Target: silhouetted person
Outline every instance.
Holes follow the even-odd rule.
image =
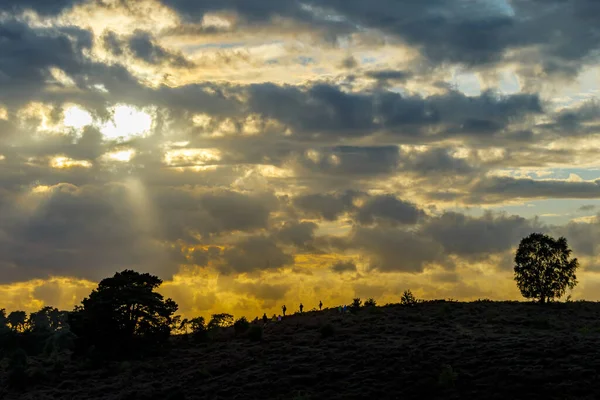
[[[321,300],[319,303],[319,310],[323,310],[322,309],[323,304]]]
[[[268,318],[266,314],[267,313],[264,313],[262,319],[264,324],[266,324],[268,322]]]
[[[301,303],[299,307],[300,311],[301,314],[303,312],[303,308],[304,308],[303,304]]]
[[[287,315],[286,314],[287,309],[285,305],[283,305],[282,308],[283,316]]]

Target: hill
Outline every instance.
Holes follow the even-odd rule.
[[[583,302],[539,304],[512,302],[480,302],[466,303],[437,301],[418,304],[413,307],[393,305],[360,309],[356,314],[341,314],[334,310],[294,315],[265,326],[262,343],[234,337],[231,331],[209,343],[196,343],[183,337],[174,337],[169,354],[143,360],[116,362],[97,370],[73,360],[58,368],[41,359],[30,358],[29,364],[35,371],[27,388],[21,392],[5,389],[0,392],[0,398],[9,399],[260,399],[595,399],[600,398],[600,303]]]

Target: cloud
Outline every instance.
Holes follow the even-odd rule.
[[[78,187],[70,184],[60,184],[53,187],[41,187],[36,191],[22,194],[19,202],[5,203],[0,221],[0,268],[4,282],[17,281],[55,276],[72,276],[96,281],[118,270],[129,268],[136,268],[157,274],[166,279],[170,279],[180,266],[171,260],[168,251],[159,240],[158,234],[151,231],[145,221],[137,220],[126,190],[122,185],[116,184],[95,187],[89,186]]]
[[[132,35],[126,39],[127,44],[133,55],[149,64],[161,64],[168,63],[176,67],[185,68],[189,68],[193,66],[193,63],[186,59],[183,55],[169,51],[159,45],[150,33],[139,30],[135,30]]]
[[[51,16],[56,15],[76,5],[84,3],[89,0],[57,0],[53,1],[37,0],[3,0],[0,6],[0,10],[11,12],[21,12],[27,10],[32,10],[43,16]]]
[[[356,272],[357,270],[356,264],[352,261],[338,261],[330,267],[331,271],[338,274],[342,274],[348,272]]]
[[[333,194],[317,194],[301,195],[294,198],[293,202],[296,207],[306,212],[310,215],[317,216],[329,221],[334,221],[343,213],[353,209],[353,198],[355,197],[356,193],[349,191],[345,193]]]
[[[285,222],[275,234],[278,241],[288,244],[292,244],[299,248],[304,248],[310,244],[314,239],[315,230],[318,228],[318,225],[312,222],[301,222],[297,223],[293,222]]]
[[[443,247],[431,239],[420,235],[418,233],[391,228],[375,227],[371,228],[356,227],[349,238],[349,248],[358,249],[369,261],[369,270],[381,272],[411,272],[415,273],[422,272],[428,265],[443,261]]]
[[[536,180],[528,178],[495,177],[481,179],[472,186],[468,201],[472,203],[491,202],[500,202],[511,199],[517,198],[526,199],[541,198],[586,199],[597,198],[600,194],[600,180],[589,182],[576,182],[560,180]]]
[[[438,217],[428,221],[422,230],[423,233],[432,238],[444,248],[446,254],[454,254],[464,257],[487,256],[508,250],[517,245],[521,239],[539,227],[538,223],[518,216],[496,215],[491,212],[485,212],[483,216],[476,218],[453,212],[447,212]]]
[[[360,223],[366,225],[372,224],[376,221],[387,222],[393,225],[398,224],[404,224],[413,225],[417,223],[419,219],[425,216],[424,212],[416,207],[415,205],[398,199],[392,195],[386,195],[382,196],[375,196],[367,199],[362,207],[360,207],[356,214],[356,220]]]
[[[82,51],[91,49],[92,43],[92,35],[89,31],[76,27],[31,27],[23,22],[12,19],[3,19],[0,23],[0,84],[2,88],[0,95],[0,102],[11,107],[18,107],[32,100],[46,95],[43,90],[48,86],[47,82],[52,78],[50,71],[51,67],[61,71],[68,77],[75,78],[83,72],[86,61]],[[53,86],[64,86],[62,82],[54,82]]]
[[[251,273],[256,271],[271,270],[276,270],[286,266],[291,266],[294,262],[294,257],[286,253],[271,239],[265,236],[259,235],[245,238],[239,241],[233,246],[224,250],[222,256],[222,262],[216,267],[220,272],[226,274],[232,274]]]

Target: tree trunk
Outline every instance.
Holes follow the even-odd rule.
[[[545,296],[543,295],[541,295],[540,300],[540,302],[541,304],[545,304],[546,300]]]

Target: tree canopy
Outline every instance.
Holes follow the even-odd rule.
[[[72,328],[76,334],[88,337],[95,346],[102,345],[117,341],[124,346],[129,346],[139,339],[149,341],[153,343],[164,342],[168,339],[171,329],[174,315],[178,308],[177,304],[170,298],[165,300],[161,294],[155,291],[162,283],[161,279],[147,273],[140,273],[130,270],[125,270],[117,273],[112,277],[102,280],[96,289],[86,298],[82,302],[82,307],[78,307],[72,315]]]
[[[569,259],[572,251],[568,246],[567,241],[564,237],[556,239],[542,233],[534,233],[522,239],[515,256],[514,276],[521,293],[525,298],[536,299],[543,303],[563,296],[567,288],[573,289],[577,283],[575,272],[578,267],[577,258]]]

